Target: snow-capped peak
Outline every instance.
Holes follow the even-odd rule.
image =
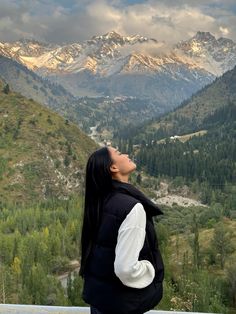
[[[112,32],[109,32],[103,35],[97,36],[92,37],[95,39],[119,39],[123,38],[121,35],[114,31],[110,31]]]
[[[186,55],[190,57],[201,67],[205,69],[209,72],[217,76],[222,75],[226,71],[231,69],[235,66],[236,62],[236,44],[231,40],[226,38],[222,38],[216,39],[211,33],[207,32],[197,32],[197,34],[188,40],[182,41],[175,46],[175,50],[179,51]]]
[[[88,43],[92,43],[92,44],[96,43],[113,44],[123,45],[126,44],[134,44],[138,42],[144,42],[150,40],[147,38],[137,34],[129,36],[123,36],[114,31],[112,31],[103,35],[95,36],[92,37],[92,39],[87,41]]]

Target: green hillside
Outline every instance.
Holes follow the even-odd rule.
[[[236,167],[235,163],[236,159],[236,126],[234,122],[228,122],[225,116],[225,121],[222,125],[218,124],[218,127],[211,129],[204,135],[198,136],[194,136],[187,141],[183,143],[178,138],[174,140],[167,140],[161,143],[154,141],[148,146],[142,145],[136,156],[138,162],[140,166],[144,167],[149,174],[154,176],[163,175],[169,176],[173,178],[180,176],[185,178],[189,181],[198,180],[199,182],[203,182],[207,181],[211,186],[223,186],[227,183],[234,184],[236,177]],[[236,119],[236,110],[234,114],[234,119]]]
[[[133,137],[135,142],[140,142],[143,138],[147,139],[148,138],[152,140],[161,139],[167,136],[181,135],[198,131],[206,128],[208,129],[212,127],[212,117],[218,114],[218,118],[220,117],[221,109],[223,113],[226,107],[230,107],[235,113],[236,101],[236,66],[233,70],[226,72],[223,76],[218,78],[211,84],[207,86],[197,93],[193,95],[190,99],[183,102],[181,106],[177,108],[172,112],[166,114],[159,118],[145,123],[142,127],[130,129],[129,131],[125,130],[124,134],[120,133],[121,138]]]
[[[2,201],[22,202],[42,199],[46,199],[51,197],[66,198],[71,194],[81,191],[84,173],[84,168],[88,154],[96,148],[96,144],[75,125],[43,106],[16,93],[7,91],[4,83],[0,80],[0,195]]]

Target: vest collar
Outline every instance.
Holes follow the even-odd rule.
[[[140,191],[135,187],[129,183],[124,182],[113,179],[112,180],[112,191],[117,191],[130,195],[135,198],[139,200],[142,205],[143,205],[145,209],[147,214],[151,216],[162,215],[163,213],[158,206],[154,203],[148,198]]]

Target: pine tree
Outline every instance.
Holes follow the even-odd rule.
[[[136,180],[139,185],[141,184],[142,178],[140,172],[137,176]]]
[[[226,258],[232,251],[233,247],[232,246],[231,239],[231,235],[229,231],[224,225],[223,222],[220,222],[216,227],[214,231],[214,235],[212,241],[212,245],[214,248],[217,255],[218,253],[220,261],[220,265],[221,269],[224,269]]]
[[[195,268],[199,269],[200,262],[199,249],[199,236],[198,223],[197,218],[195,213],[194,212],[192,226],[192,230],[194,234],[193,245],[192,243],[193,255],[193,263]]]
[[[4,88],[3,89],[3,93],[8,94],[10,93],[10,89],[9,84],[6,84]]]

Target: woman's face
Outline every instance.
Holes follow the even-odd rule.
[[[111,158],[113,161],[113,163],[110,169],[111,169],[112,173],[115,174],[123,176],[127,175],[136,169],[136,164],[131,160],[127,154],[122,154],[119,150],[115,148],[110,146],[109,148],[108,146],[109,153],[110,151]]]

